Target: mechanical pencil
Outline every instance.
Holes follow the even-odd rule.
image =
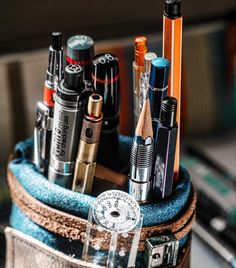
[[[172,97],[167,97],[162,100],[160,116],[158,130],[158,139],[156,148],[156,152],[154,164],[154,194],[159,200],[166,197],[171,195],[172,193],[174,165],[176,142],[178,127],[176,120],[177,106],[177,100]]]
[[[91,193],[95,171],[97,154],[99,145],[100,135],[102,124],[103,117],[102,112],[102,97],[98,94],[92,94],[89,98],[88,102],[87,113],[84,114],[84,116],[81,134],[78,152],[76,160],[74,176],[72,190],[87,194]]]
[[[47,76],[44,87],[44,91],[43,102],[37,102],[36,119],[34,131],[34,162],[36,166],[40,172],[47,176],[50,153],[50,149],[51,141],[53,118],[54,102],[54,97],[58,84],[61,80],[63,75],[63,58],[62,37],[62,33],[58,32],[52,32],[52,38],[51,45],[49,48],[49,59],[47,72]]]
[[[148,93],[149,81],[150,72],[151,66],[151,61],[157,57],[157,55],[153,52],[147,52],[144,57],[144,72],[141,74],[140,79],[140,88],[139,105],[139,109],[141,112],[143,105],[143,103],[146,98]]]
[[[155,146],[156,146],[157,141],[158,127],[158,121],[160,116],[161,106],[162,99],[167,96],[168,84],[169,71],[170,67],[170,63],[167,59],[160,57],[156,57],[158,58],[153,59],[151,63],[151,68],[149,82],[149,93],[151,112],[152,119],[153,125],[153,134]]]
[[[181,0],[165,0],[165,6],[163,18],[163,57],[167,58],[171,62],[171,66],[168,91],[168,95],[176,98],[178,102],[177,119],[178,127],[178,131],[176,149],[175,159],[174,176],[174,180],[177,181],[178,179],[179,165],[180,143],[180,128],[181,94],[181,79],[182,57],[182,22],[183,20],[181,4]]]

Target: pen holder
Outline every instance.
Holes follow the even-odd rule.
[[[30,161],[34,142],[30,139],[16,145],[15,150],[9,162],[8,169],[8,181],[13,203],[10,221],[13,230],[6,230],[7,242],[7,268],[14,267],[20,268],[29,267],[55,267],[55,258],[59,267],[99,267],[81,261],[83,245],[86,238],[86,230],[90,206],[94,202],[95,197],[88,195],[74,192],[49,182],[44,176],[37,172],[34,165]],[[143,220],[138,249],[138,255],[135,267],[166,267],[172,265],[179,267],[189,267],[189,258],[191,235],[191,228],[195,218],[196,195],[191,183],[188,172],[184,169],[180,168],[179,180],[174,189],[172,196],[160,202],[141,205],[141,212]],[[120,149],[119,166],[124,166],[128,164],[132,137],[119,136]],[[19,247],[26,249],[28,253],[23,254],[19,252]],[[39,262],[36,252],[41,254]],[[144,265],[144,255],[146,260]]]

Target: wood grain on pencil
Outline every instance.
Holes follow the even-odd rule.
[[[182,20],[183,22],[182,16],[178,18],[174,19],[169,18],[163,15],[163,57],[167,58],[171,63],[170,75],[168,89],[168,95],[175,97],[178,101],[177,117],[178,129],[178,133],[177,137],[175,157],[174,174],[174,182],[178,181],[179,166],[180,144],[180,121],[181,99],[181,78],[182,56]]]
[[[140,136],[144,138],[145,139],[148,137],[153,137],[152,119],[151,117],[150,104],[149,98],[147,98],[144,102],[143,106],[138,122],[135,133],[136,136]]]

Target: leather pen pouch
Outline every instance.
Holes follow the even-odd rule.
[[[30,160],[33,144],[31,139],[16,145],[15,152],[9,161],[8,170],[8,181],[13,203],[10,224],[16,230],[24,234],[22,239],[30,237],[35,241],[40,241],[39,246],[45,245],[53,249],[53,254],[58,251],[68,260],[68,256],[72,259],[80,259],[86,232],[87,221],[90,205],[96,198],[89,195],[73,192],[50,182],[36,170]],[[189,267],[189,257],[191,234],[191,228],[195,218],[196,198],[196,194],[190,180],[187,170],[180,168],[179,180],[174,189],[172,196],[160,202],[156,203],[141,205],[141,212],[143,215],[143,224],[139,244],[139,250],[136,267],[168,267],[172,266],[181,267]],[[120,136],[120,159],[119,164],[121,167],[127,165],[129,158],[129,154],[132,141],[131,137]],[[17,267],[12,264],[13,260],[8,257],[7,267]],[[85,267],[77,263],[70,266],[57,266],[60,267]],[[15,250],[13,244],[9,242],[8,250]],[[47,267],[41,263],[36,267]],[[35,255],[31,257],[36,259]],[[105,233],[103,238],[106,239]]]

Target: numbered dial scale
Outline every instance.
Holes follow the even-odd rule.
[[[123,233],[128,232],[134,229],[140,220],[140,209],[139,205],[135,199],[128,194],[124,192],[116,190],[111,190],[105,192],[98,196],[94,205],[92,213],[95,221],[97,225],[101,226],[111,231],[114,231],[118,233]]]

